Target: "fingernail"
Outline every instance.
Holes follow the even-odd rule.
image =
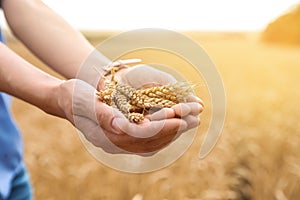
[[[198,104],[199,113],[201,113],[204,109],[203,105],[202,104]]]
[[[123,120],[122,118],[114,118],[112,122],[112,131],[117,134],[121,134],[122,132],[119,126],[120,122],[121,124]]]
[[[182,121],[178,130],[179,132],[187,130],[188,126],[188,124],[184,121]]]
[[[204,104],[203,100],[197,97],[198,99],[199,104],[201,104],[202,108],[204,108]]]

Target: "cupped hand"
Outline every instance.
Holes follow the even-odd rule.
[[[101,148],[108,153],[115,153],[138,154],[144,156],[152,155],[163,148],[173,140],[175,135],[187,128],[187,123],[183,120],[175,118],[152,121],[146,119],[142,124],[135,124],[131,123],[117,110],[98,100],[95,94],[96,90],[90,85],[83,81],[75,79],[62,82],[58,90],[58,101],[60,106],[64,111],[67,119],[74,124],[74,126],[82,132],[86,139],[94,145]]]
[[[151,86],[173,84],[177,82],[177,80],[173,76],[167,73],[157,69],[148,65],[141,64],[133,67],[126,68],[117,73],[117,77],[121,83],[129,85],[137,89],[151,87]],[[199,125],[200,121],[199,115],[203,110],[204,102],[199,98],[191,93],[186,99],[187,102],[183,103],[179,103],[171,108],[165,108],[161,110],[150,115],[146,116],[149,120],[154,121],[162,120],[167,119],[171,119],[175,117],[185,121],[187,123],[187,127],[184,131],[195,127]]]
[[[199,115],[203,109],[203,104],[201,100],[192,94],[187,98],[187,102],[178,104],[170,108],[165,108],[146,116],[145,120],[139,124],[130,123],[121,112],[113,108],[98,100],[96,96],[96,88],[81,80],[74,79],[63,82],[59,88],[59,104],[65,112],[65,117],[76,126],[92,144],[100,148],[109,153],[115,153],[138,154],[144,156],[148,156],[154,154],[168,145],[174,140],[179,137],[181,133],[199,125],[200,121]],[[171,75],[146,65],[137,65],[137,66],[120,70],[116,75],[120,82],[131,86],[137,88],[147,87],[155,85],[164,85],[176,82],[176,79]]]
[[[156,112],[147,115],[146,118],[142,124],[138,124],[128,123],[128,120],[124,119],[117,119],[113,121],[113,126],[125,134],[124,138],[128,137],[132,139],[130,136],[135,137],[135,143],[139,143],[141,146],[137,149],[133,150],[136,152],[142,150],[142,152],[152,150],[157,151],[165,147],[180,136],[184,132],[192,128],[197,127],[200,123],[200,119],[199,115],[203,110],[203,103],[201,99],[192,94],[190,94],[186,99],[186,103],[180,103],[170,108],[164,108]],[[119,84],[120,83],[129,85],[137,89],[151,87],[151,86],[172,84],[178,82],[175,78],[169,74],[147,65],[138,65],[133,67],[123,69],[116,73],[116,78]],[[156,139],[159,140],[157,144],[151,141]],[[129,149],[123,146],[122,149]],[[144,144],[150,144],[150,146],[146,145]]]

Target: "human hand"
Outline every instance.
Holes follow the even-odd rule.
[[[186,131],[199,125],[200,121],[198,114],[202,112],[203,108],[203,102],[198,98],[192,94],[187,97],[187,102],[178,104],[170,108],[164,108],[159,111],[152,114],[146,116],[146,120],[141,124],[137,124],[129,123],[127,119],[119,120],[116,125],[118,129],[127,134],[137,138],[137,142],[142,144],[141,138],[145,139],[144,138],[152,136],[156,134],[159,135],[165,135],[164,131],[168,131],[169,139],[165,142],[163,147],[169,144],[173,140],[177,138],[181,133]],[[147,87],[158,85],[164,85],[174,83],[176,82],[176,79],[171,75],[146,65],[139,65],[130,68],[126,68],[117,72],[115,76],[118,82],[119,83],[126,84],[131,86],[137,89]],[[152,125],[154,127],[159,124],[160,128],[156,131],[150,130],[152,129],[145,130],[144,127]],[[103,89],[103,82],[99,84]],[[107,77],[108,81],[111,77]],[[166,129],[163,129],[164,125]]]
[[[58,99],[60,107],[65,111],[66,118],[74,124],[92,144],[103,149],[105,151],[109,153],[115,153],[138,154],[144,156],[152,155],[161,149],[167,144],[174,139],[174,133],[187,129],[187,123],[184,121],[176,118],[165,121],[151,121],[147,119],[141,124],[137,125],[129,122],[119,111],[99,101],[95,95],[96,91],[95,89],[84,81],[74,79],[62,82],[58,90]]]
[[[120,83],[129,85],[137,89],[146,88],[154,86],[161,85],[173,84],[178,81],[171,75],[165,72],[156,69],[148,65],[141,64],[122,70],[116,74],[116,79],[120,79],[117,81]],[[190,93],[190,95],[186,98],[186,102],[179,103],[171,108],[164,108],[159,111],[147,116],[146,117],[152,121],[157,120],[169,119],[174,117],[179,118],[186,121],[188,125],[186,130],[187,130],[196,126],[200,124],[200,120],[198,115],[202,112],[203,108],[203,104],[202,100],[194,95],[195,94]]]

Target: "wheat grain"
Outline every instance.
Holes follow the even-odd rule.
[[[187,97],[191,91],[191,88],[185,83],[178,83],[160,86],[155,86],[150,88],[142,89],[136,89],[128,85],[118,83],[115,78],[115,71],[112,67],[111,72],[112,76],[110,80],[105,78],[105,85],[104,89],[96,93],[100,101],[101,101],[120,110],[131,122],[138,123],[143,121],[145,113],[146,115],[150,109],[155,108],[160,108],[171,107],[181,102],[185,102]]]

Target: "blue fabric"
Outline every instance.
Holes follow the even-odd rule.
[[[7,200],[31,200],[33,199],[32,194],[31,186],[29,181],[29,177],[25,167],[24,164],[23,166],[22,164],[20,169],[12,181],[11,188],[12,186],[11,192],[8,197]]]
[[[20,135],[18,130],[14,122],[11,117],[9,109],[11,104],[11,98],[6,94],[0,92],[0,199],[6,199],[11,191],[11,187],[12,181],[16,175],[20,170],[21,166],[23,165],[22,156],[22,143]],[[0,41],[4,42],[1,32],[1,28],[0,30]]]
[[[5,43],[5,40],[2,34],[1,27],[0,29],[0,42]],[[0,1],[1,1],[2,0],[0,0]]]

